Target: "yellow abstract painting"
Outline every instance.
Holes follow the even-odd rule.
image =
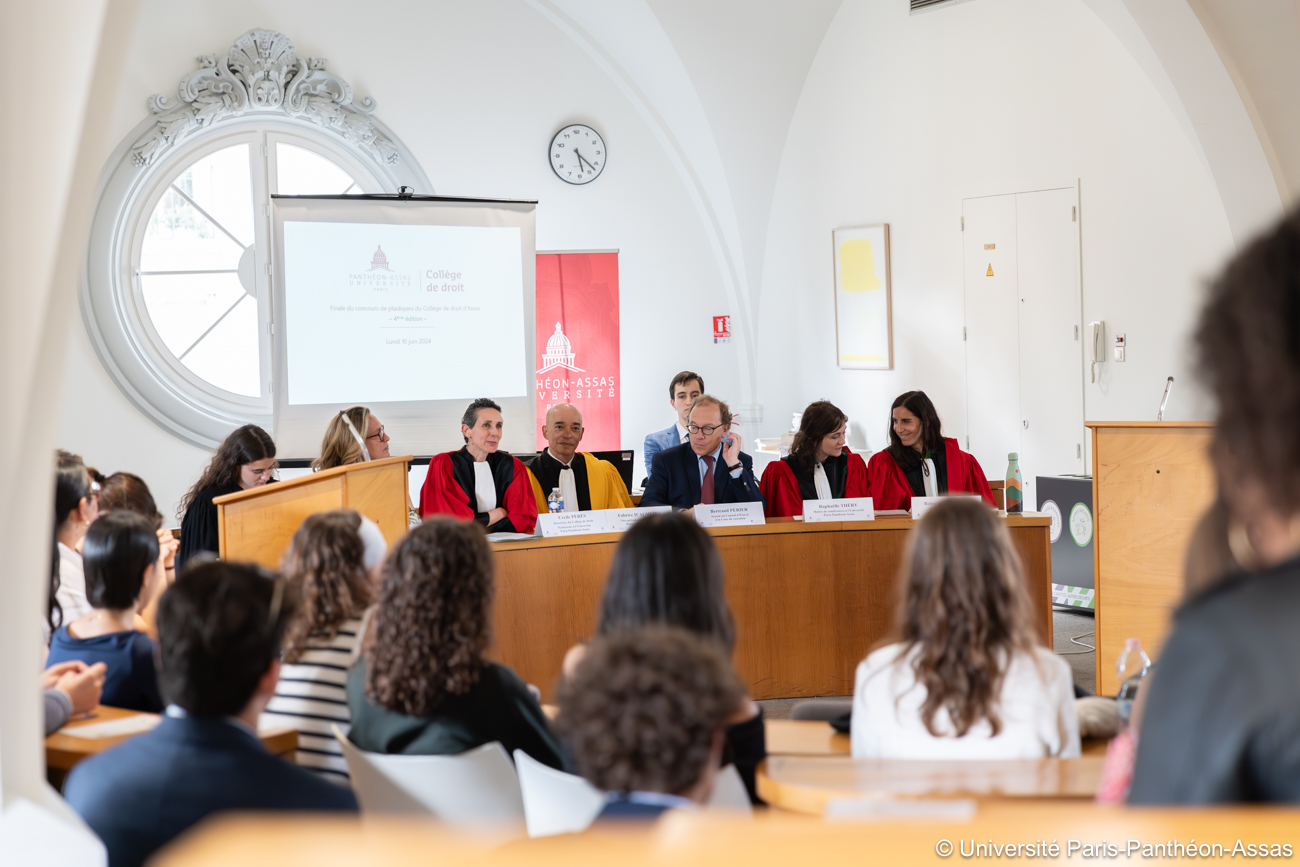
[[[835,229],[833,234],[837,362],[839,367],[850,369],[892,369],[892,323],[888,224]]]

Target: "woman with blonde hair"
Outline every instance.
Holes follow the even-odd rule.
[[[953,498],[932,508],[913,531],[901,573],[901,597],[896,624],[896,641],[874,651],[858,666],[852,714],[852,752],[855,757],[938,759],[999,759],[1079,756],[1081,748],[1069,665],[1037,642],[1032,623],[1032,611],[1019,560],[1008,533],[991,508],[973,500]]]
[[[322,443],[320,456],[312,463],[312,470],[316,471],[389,457],[389,438],[383,426],[366,406],[353,406],[336,414],[328,424]]]

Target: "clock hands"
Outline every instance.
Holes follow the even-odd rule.
[[[594,173],[595,169],[593,165],[589,161],[582,157],[579,151],[575,148],[574,152],[575,156],[579,159],[580,163],[580,168],[582,163],[586,163],[589,169]]]

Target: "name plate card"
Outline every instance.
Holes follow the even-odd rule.
[[[911,516],[912,520],[918,520],[933,507],[947,499],[960,498],[982,500],[981,495],[961,494],[934,497],[912,497],[911,502]]]
[[[672,512],[672,506],[652,506],[605,510],[609,525],[607,532],[625,532],[634,524],[646,515],[655,513]]]
[[[538,514],[537,524],[543,537],[554,537],[611,532],[610,525],[604,510],[590,511],[547,513]]]
[[[803,500],[803,519],[805,523],[822,522],[875,520],[875,516],[872,497],[850,498],[823,500]]]
[[[756,502],[713,504],[698,504],[693,509],[693,514],[697,522],[703,527],[738,526],[743,525],[765,525],[766,521],[762,503]]]

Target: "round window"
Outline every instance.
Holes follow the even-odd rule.
[[[81,303],[88,332],[107,370],[134,405],[180,437],[201,446],[214,447],[232,428],[249,422],[271,427],[272,292],[270,260],[270,195],[394,193],[404,184],[426,194],[432,187],[409,152],[372,114],[375,104],[367,98],[354,105],[350,86],[324,69],[324,61],[300,62],[284,34],[254,29],[239,38],[226,57],[202,57],[200,69],[181,80],[178,102],[158,95],[149,100],[151,115],[118,146],[106,169],[90,235]],[[275,92],[267,82],[286,82]]]

